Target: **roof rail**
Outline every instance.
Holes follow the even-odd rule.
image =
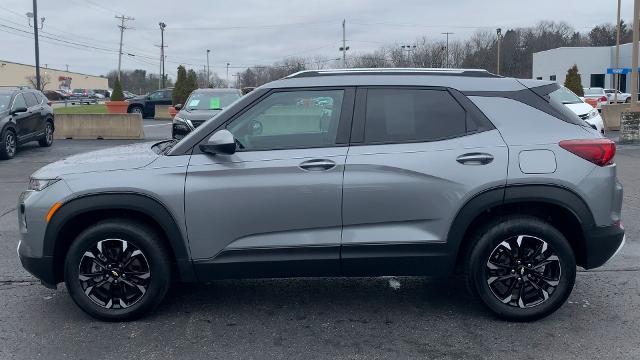
[[[25,85],[0,85],[0,89],[11,89],[22,90],[31,89],[29,86]]]
[[[315,70],[305,70],[289,75],[285,79],[310,77],[348,75],[444,75],[455,76],[478,77],[500,77],[483,69],[464,69],[442,68],[353,68],[351,69],[337,69]]]

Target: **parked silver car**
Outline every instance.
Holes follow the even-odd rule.
[[[52,288],[64,281],[71,297],[85,311],[98,319],[121,320],[138,317],[160,303],[172,280],[201,281],[228,278],[319,276],[444,275],[459,271],[465,274],[471,291],[498,316],[513,320],[534,320],[552,313],[566,301],[574,285],[577,265],[590,270],[605,264],[625,242],[621,220],[622,188],[616,177],[615,146],[550,95],[561,87],[553,82],[503,78],[481,70],[407,69],[308,70],[265,85],[229,106],[179,141],[131,145],[79,155],[45,166],[32,175],[29,190],[21,195],[18,210],[22,239],[17,249],[24,267]]]

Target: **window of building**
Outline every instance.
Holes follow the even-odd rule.
[[[543,80],[543,78],[541,77],[536,77],[536,80]]]
[[[590,87],[594,87],[603,88],[605,87],[605,74],[591,74],[590,77]]]
[[[550,77],[550,81],[556,81],[556,75],[551,75]]]

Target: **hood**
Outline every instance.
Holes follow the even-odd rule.
[[[593,110],[594,110],[594,107],[588,104],[584,103],[577,103],[573,104],[565,104],[565,106],[575,113],[577,115],[584,115],[588,113]]]
[[[210,119],[217,115],[222,110],[192,110],[190,111],[182,110],[176,115],[179,117],[186,120],[199,121],[205,121]]]
[[[138,143],[84,153],[68,157],[56,162],[47,165],[35,172],[32,176],[42,178],[54,178],[63,175],[93,172],[99,172],[140,168],[150,164],[160,156],[151,147],[156,143]]]

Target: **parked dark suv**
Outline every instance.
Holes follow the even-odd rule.
[[[176,110],[180,110],[173,119],[172,130],[172,137],[175,139],[181,139],[196,128],[206,121],[210,119],[243,96],[240,89],[212,89],[211,88],[194,90],[184,104],[179,104],[175,105]]]
[[[172,96],[173,88],[166,88],[168,89],[157,90],[146,95],[140,96],[127,100],[129,102],[128,111],[130,113],[140,113],[143,118],[151,117],[155,117],[155,105],[172,105]]]
[[[307,70],[261,86],[232,104],[181,140],[134,144],[70,157],[42,168],[32,175],[29,189],[20,196],[18,215],[21,238],[18,250],[23,266],[51,288],[64,281],[71,297],[87,313],[104,320],[125,320],[141,315],[160,303],[174,277],[183,281],[205,281],[234,278],[413,275],[448,275],[455,271],[465,274],[471,292],[501,318],[530,321],[551,314],[568,299],[576,279],[576,265],[590,270],[606,263],[624,245],[624,230],[621,222],[622,188],[616,177],[615,145],[557,101],[553,93],[562,89],[556,82],[504,78],[480,70],[446,69]]]
[[[39,91],[27,89],[20,89],[0,88],[0,159],[9,159],[14,157],[16,152],[17,146],[32,141],[38,141],[40,146],[47,147],[51,146],[53,142],[54,124],[54,116],[53,111],[46,97]]]

